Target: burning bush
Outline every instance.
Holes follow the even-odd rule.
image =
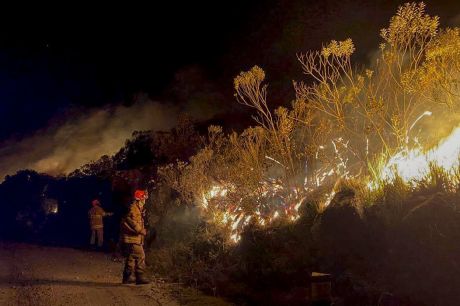
[[[323,204],[327,205],[334,195],[338,180],[356,178],[367,183],[370,189],[376,189],[385,182],[394,180],[396,174],[408,182],[426,176],[431,162],[449,171],[457,165],[460,148],[456,131],[432,150],[423,145],[439,141],[440,134],[428,132],[428,125],[445,125],[453,122],[458,107],[457,96],[457,79],[460,56],[456,47],[460,42],[459,29],[438,30],[439,20],[426,14],[424,3],[411,3],[401,6],[388,27],[381,31],[382,42],[379,55],[371,67],[359,69],[352,65],[351,58],[355,48],[351,39],[330,42],[319,51],[310,51],[297,55],[302,68],[309,82],[294,82],[296,97],[291,109],[281,107],[272,112],[268,106],[267,87],[264,70],[257,66],[237,76],[234,81],[235,95],[240,103],[254,110],[257,126],[248,128],[240,134],[225,135],[219,127],[210,126],[206,146],[186,163],[171,164],[159,170],[159,174],[176,190],[187,203],[201,207],[206,218],[226,231],[231,240],[237,242],[244,227],[253,222],[263,226],[279,218],[287,222],[298,220],[300,204],[319,188],[330,188],[325,193]],[[422,119],[433,114],[432,120]]]
[[[378,304],[378,295],[385,290],[412,298],[419,294],[430,302],[449,301],[439,296],[456,297],[451,287],[442,289],[419,273],[435,277],[438,273],[428,268],[437,264],[451,284],[460,282],[451,272],[457,269],[455,262],[446,263],[440,254],[459,253],[448,246],[458,234],[455,213],[458,201],[460,134],[456,128],[459,108],[458,78],[460,71],[460,29],[440,29],[438,17],[428,16],[423,3],[409,3],[400,7],[387,28],[381,30],[382,43],[375,61],[369,67],[357,68],[350,61],[355,48],[351,39],[331,42],[318,51],[308,51],[297,56],[307,80],[294,82],[296,97],[290,109],[281,107],[272,111],[268,104],[268,86],[265,82],[265,72],[258,66],[240,74],[233,80],[237,101],[253,110],[256,126],[239,133],[224,134],[219,127],[211,126],[203,148],[187,162],[181,161],[160,168],[158,173],[164,183],[177,192],[182,207],[195,208],[202,223],[195,225],[198,234],[179,244],[173,244],[176,256],[184,256],[174,262],[189,262],[190,267],[180,267],[187,271],[189,279],[205,281],[214,289],[220,283],[215,278],[209,281],[209,275],[238,279],[256,288],[259,283],[280,285],[279,279],[286,279],[288,286],[304,286],[308,280],[301,277],[312,267],[323,268],[342,276],[352,271],[355,285],[366,279],[366,301]],[[445,217],[448,223],[442,226],[440,220]],[[416,285],[423,289],[423,293],[417,292]],[[360,289],[354,288],[350,292],[358,293]]]

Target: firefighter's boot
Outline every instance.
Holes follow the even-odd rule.
[[[132,275],[133,274],[129,273],[124,272],[123,275],[122,285],[123,284],[134,284],[136,281]]]
[[[149,284],[152,282],[143,275],[145,274],[136,274],[136,284],[139,285]]]

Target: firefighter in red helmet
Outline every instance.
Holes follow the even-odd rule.
[[[103,218],[107,216],[112,216],[114,213],[107,212],[100,206],[100,202],[97,198],[92,201],[92,208],[88,211],[88,215],[90,224],[91,234],[90,245],[95,247],[96,241],[97,237],[97,247],[103,247]]]
[[[135,281],[138,284],[147,284],[151,282],[145,277],[145,271],[146,267],[145,262],[145,255],[143,247],[145,237],[147,232],[144,224],[145,202],[148,197],[147,191],[142,190],[136,190],[134,194],[134,201],[131,205],[127,214],[122,218],[120,231],[124,254],[126,258],[123,274],[123,284],[131,283]]]

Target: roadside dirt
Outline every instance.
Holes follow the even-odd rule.
[[[98,305],[180,305],[158,281],[148,285],[137,286],[133,285],[121,285],[122,263],[114,260],[107,254],[66,248],[46,247],[17,243],[9,244],[0,242],[0,305]]]

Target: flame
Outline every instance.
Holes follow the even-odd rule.
[[[330,148],[335,157],[335,163],[317,169],[311,177],[306,175],[303,181],[303,186],[290,186],[279,178],[269,178],[259,183],[260,189],[253,193],[256,200],[256,208],[253,213],[244,212],[240,204],[244,198],[240,198],[235,203],[231,203],[230,198],[238,199],[236,187],[227,182],[214,184],[203,194],[200,202],[202,209],[211,215],[212,219],[228,230],[230,241],[236,243],[240,241],[243,230],[251,222],[263,226],[267,226],[279,219],[289,222],[296,222],[300,217],[300,208],[310,193],[334,179],[344,179],[357,178],[360,174],[352,174],[347,166],[349,157],[342,152],[349,152],[349,141],[340,138],[332,139]],[[459,158],[460,154],[460,125],[448,136],[440,141],[437,146],[425,151],[417,138],[410,139],[407,135],[405,146],[392,156],[387,157],[385,162],[375,172],[375,177],[367,183],[369,190],[374,190],[383,184],[394,181],[398,176],[407,184],[414,185],[430,173],[430,166],[434,163],[454,179],[455,170],[460,166]],[[327,207],[332,201],[338,190],[332,188],[325,196],[323,207]],[[414,121],[408,132],[425,116],[430,116],[432,112],[426,111]],[[270,156],[265,156],[266,159],[279,165],[285,167],[282,163]],[[410,140],[415,144],[416,148],[408,149]],[[316,155],[322,150],[326,150],[327,146],[320,146]],[[369,139],[366,139],[366,154],[368,154]]]
[[[327,165],[315,171],[312,177],[305,176],[303,180],[303,186],[289,186],[279,178],[268,178],[260,182],[260,189],[254,192],[254,196],[257,200],[257,207],[253,214],[244,213],[239,205],[243,200],[241,197],[237,203],[230,203],[229,194],[235,192],[236,188],[228,183],[216,183],[203,193],[199,202],[202,209],[208,213],[213,221],[225,228],[229,233],[230,241],[237,243],[241,238],[241,234],[244,229],[251,221],[260,226],[266,226],[280,219],[290,222],[296,222],[300,217],[300,208],[304,202],[308,193],[312,192],[324,184],[332,177],[349,177],[349,173],[347,169],[348,158],[343,157],[340,151],[348,146],[348,142],[340,138],[331,141],[331,147],[336,157],[336,164]],[[265,156],[266,159],[279,165],[285,167],[282,163],[269,156]],[[326,205],[330,202],[335,193],[331,192],[326,200]],[[325,150],[327,146],[321,146],[318,150]],[[262,203],[271,203],[266,206]]]
[[[378,179],[381,182],[393,182],[398,175],[406,184],[414,185],[429,174],[430,170],[430,165],[435,165],[446,172],[450,176],[454,178],[455,169],[459,168],[460,144],[460,127],[456,127],[450,135],[440,141],[437,146],[425,152],[421,147],[410,150],[406,149],[399,152],[392,156],[379,172]],[[379,186],[378,182],[370,182],[369,186],[371,189]]]

